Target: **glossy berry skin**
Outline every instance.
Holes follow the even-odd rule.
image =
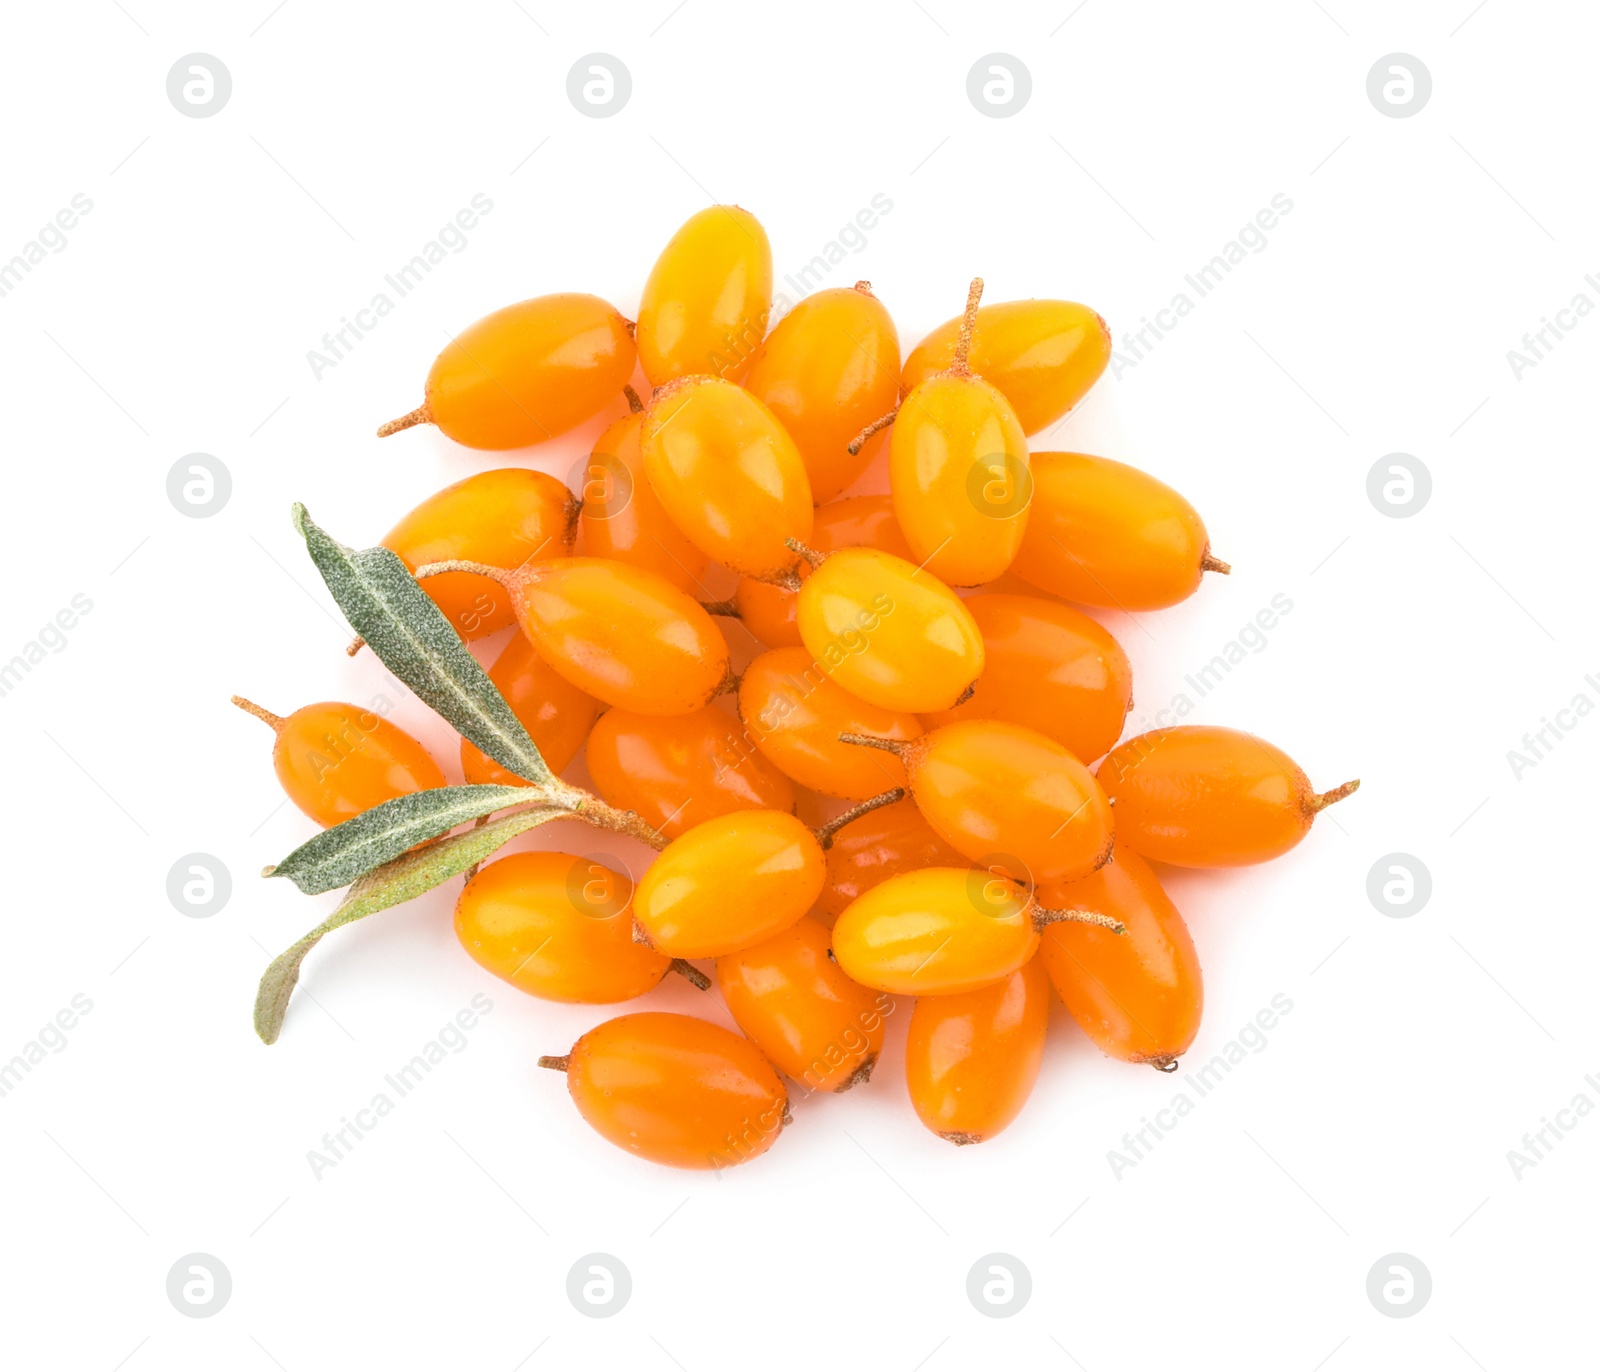
[[[826,883],[818,899],[815,919],[831,927],[853,900],[892,876],[929,867],[962,867],[967,860],[943,841],[922,816],[909,798],[870,812],[838,831],[826,853]]]
[[[480,472],[437,492],[404,516],[382,540],[413,571],[428,563],[465,559],[507,569],[531,559],[568,556],[572,549],[577,503],[563,483],[545,474],[519,467]],[[487,577],[461,571],[432,576],[420,583],[465,641],[495,633],[513,622],[515,609],[502,585]]]
[[[947,724],[902,749],[911,793],[925,819],[944,840],[972,861],[997,864],[1021,881],[1038,882],[1077,879],[1110,859],[1114,818],[1105,793],[1085,766],[1059,743],[1035,731],[994,719]]]
[[[637,325],[638,360],[653,387],[687,375],[711,375],[737,382],[747,373],[752,355],[765,336],[772,296],[772,259],[767,235],[758,220],[742,208],[718,205],[697,212],[678,229],[655,262],[642,292]]]
[[[1115,800],[1118,837],[1146,858],[1179,866],[1224,867],[1261,863],[1288,852],[1306,836],[1319,810],[1351,793],[1358,783],[1350,783],[1318,796],[1302,769],[1279,748],[1251,734],[1215,726],[1180,726],[1155,730],[1126,741],[1106,757],[1096,773],[1107,795]]]
[[[889,473],[896,517],[917,563],[951,586],[975,586],[999,577],[1016,557],[1028,522],[1031,487],[1027,441],[1021,427],[1004,396],[982,377],[946,372],[923,381],[902,403],[890,438]]]
[[[851,981],[829,957],[829,930],[812,918],[802,918],[783,932],[755,946],[717,958],[716,983],[735,1021],[779,1071],[810,1091],[840,1092],[868,1078],[881,1050],[885,1033],[884,1017],[894,1009],[890,998]]]
[[[1150,867],[1136,852],[1119,843],[1112,861],[1086,879],[1041,887],[1037,899],[1049,908],[1083,910],[1107,915],[1125,924],[1125,935],[1084,923],[1060,922],[1044,930],[1039,958],[1070,1013],[1101,1051],[1123,1061],[1167,1067],[1191,1045],[1199,1027],[1203,1001],[1201,970],[1188,928]]]
[[[891,876],[858,898],[838,917],[832,932],[832,946],[838,963],[854,981],[892,994],[941,995],[972,991],[1005,978],[1031,960],[1039,945],[1034,903],[1026,888],[1002,875],[965,868],[930,868]]]
[[[967,597],[964,603],[982,632],[986,654],[985,669],[970,700],[950,710],[922,716],[924,726],[930,730],[955,721],[996,719],[1030,728],[1056,740],[1084,763],[1102,757],[1119,739],[1132,701],[1132,671],[1124,650],[1104,627],[1072,607],[1036,596],[986,593]]]
[[[719,1170],[760,1156],[774,1143],[788,1118],[787,1092],[780,1077],[753,1043],[719,1026],[684,1015],[645,1011],[612,1019],[583,1034],[566,1058],[567,1087],[582,1117],[607,1141],[647,1161],[683,1168]]]
[[[978,309],[969,358],[972,371],[986,379],[1005,395],[1025,433],[1034,434],[1049,426],[1076,405],[1107,367],[1112,350],[1110,336],[1103,319],[1087,306],[1065,301],[1039,299],[996,303]],[[939,326],[919,343],[904,364],[901,386],[907,394],[935,373],[947,370],[953,363],[962,319],[958,316]]]
[[[1011,569],[1021,579],[1047,592],[1081,604],[1134,611],[1161,609],[1181,602],[1198,590],[1210,549],[1206,529],[1195,509],[1176,491],[1136,468],[1105,458],[1076,453],[1055,452],[1032,454],[1033,496],[1028,527]]]
[[[520,990],[546,1000],[576,1003],[614,1003],[640,996],[658,984],[669,969],[670,959],[632,941],[631,880],[591,859],[552,851],[516,853],[483,866],[466,884],[455,907],[455,931],[461,944],[477,963]]]
[[[633,372],[637,352],[625,320],[610,303],[588,294],[566,293],[538,297],[501,309],[475,322],[448,343],[431,367],[424,390],[428,417],[452,440],[474,449],[503,450],[543,443],[600,412],[619,392]]]
[[[662,389],[647,411],[640,434],[641,459],[652,490],[671,520],[700,552],[746,576],[761,578],[785,574],[799,559],[784,540],[806,541],[812,532],[813,508],[810,486],[799,450],[769,409],[737,385],[712,377],[685,377]]]
[[[865,701],[888,709],[918,713],[950,708],[981,674],[985,662],[981,632],[960,599],[945,585],[910,562],[875,549],[853,548],[830,554],[801,586],[797,602],[797,620],[803,643],[815,660],[846,690]]]
[[[816,552],[829,553],[848,547],[871,547],[910,561],[912,555],[894,516],[892,496],[872,495],[831,502],[816,509],[809,544]],[[742,623],[761,643],[771,648],[800,646],[802,642],[797,621],[798,592],[747,577],[740,580],[733,597]],[[802,580],[810,575],[810,565],[802,560],[796,568]]]
[[[847,448],[860,431],[896,407],[900,351],[897,332],[886,308],[872,295],[867,282],[851,288],[825,289],[805,298],[776,325],[757,351],[744,385],[776,415],[802,454],[816,501],[831,501],[867,469],[885,439],[881,431],[869,438],[854,457]]]
[[[588,736],[602,709],[601,703],[565,679],[540,658],[530,642],[520,632],[512,636],[487,674],[528,732],[552,772],[558,774],[570,764]],[[531,785],[527,780],[507,770],[466,739],[461,740],[460,759],[465,781],[476,784]]]
[[[653,571],[690,595],[700,597],[709,559],[677,529],[655,496],[644,472],[638,437],[644,419],[642,411],[617,420],[599,436],[586,466],[580,496],[582,505],[579,527],[584,555],[621,561]]]
[[[526,565],[510,577],[519,623],[540,656],[572,684],[610,705],[645,714],[684,714],[703,707],[723,686],[729,672],[728,649],[719,629],[699,603],[658,575],[643,568],[596,558],[571,558]]]
[[[742,675],[738,693],[739,713],[749,739],[777,769],[801,784],[821,793],[859,801],[906,784],[904,767],[893,754],[839,742],[840,733],[909,740],[922,736],[922,726],[914,714],[886,710],[853,697],[813,663],[810,653],[802,647],[772,650],[751,662]]]
[[[793,815],[770,810],[736,811],[696,826],[673,841],[653,862],[636,888],[635,917],[642,933],[662,952],[681,959],[718,957],[761,942],[783,931],[805,915],[820,891],[824,880],[824,855],[812,832]]]
[[[932,1132],[957,1146],[983,1142],[1006,1128],[1020,1112],[1034,1088],[1043,1056],[1048,1020],[1049,981],[1037,955],[1002,980],[966,993],[919,998],[913,1010],[906,1045],[906,1076],[910,1097],[920,1121]]]
[[[614,709],[602,715],[590,734],[585,757],[596,790],[611,806],[633,811],[668,838],[675,838],[704,822],[740,809],[769,809],[792,813],[796,798],[792,782],[757,752],[736,720],[713,704],[687,714],[661,717]]]
[[[421,743],[410,734],[370,710],[352,704],[329,701],[303,706],[281,721],[273,751],[274,769],[289,800],[317,823],[328,828],[355,817],[374,806],[403,795],[446,785],[442,771]]]

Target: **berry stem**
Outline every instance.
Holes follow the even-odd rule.
[[[669,964],[669,971],[676,973],[681,976],[697,989],[703,992],[710,989],[711,981],[705,974],[688,962],[680,958],[673,958]]]
[[[1312,795],[1307,803],[1308,810],[1313,815],[1353,794],[1360,787],[1360,780],[1356,779],[1345,783],[1326,792]]]
[[[852,456],[858,455],[861,449],[871,437],[894,422],[898,412],[898,404],[895,408],[866,425],[847,446],[847,452]]]
[[[628,403],[631,414],[641,414],[645,407],[638,394],[631,384],[625,384],[622,389]]]
[[[542,1068],[558,1071],[565,1073],[569,1069],[570,1055],[548,1055],[540,1057],[537,1061],[537,1065]]]
[[[506,570],[475,561],[451,559],[423,565],[412,572],[413,578],[419,581],[435,575],[456,572],[464,572],[487,577],[504,585],[509,585],[509,578],[513,575]]]
[[[870,281],[864,280],[858,280],[854,285],[854,289],[858,292],[870,296],[872,295],[872,285]]]
[[[788,548],[802,557],[814,570],[824,561],[825,555],[804,544],[800,540],[793,538],[787,538],[784,543]]]
[[[1120,935],[1127,933],[1123,923],[1110,916],[1096,912],[1071,909],[1057,910],[1034,906],[1033,919],[1036,930],[1042,933],[1049,925],[1060,922],[1077,922],[1105,928]]]
[[[232,704],[266,723],[277,733],[281,733],[286,725],[286,720],[241,696],[235,694],[229,698]]]
[[[558,779],[539,788],[540,798],[571,807],[573,816],[593,825],[633,838],[658,851],[666,849],[669,840],[632,810],[622,810],[612,806],[593,794]]]
[[[1150,1066],[1163,1073],[1170,1074],[1177,1070],[1179,1063],[1177,1055],[1161,1055],[1147,1060]]]
[[[717,617],[741,618],[736,602],[732,599],[717,601],[700,601],[702,608],[710,615]]]
[[[960,327],[954,356],[950,370],[955,375],[965,377],[971,375],[969,356],[978,309],[984,286],[982,278],[974,278],[970,284],[967,300]]]
[[[871,747],[890,752],[903,759],[909,745],[904,741],[845,733],[839,733],[838,741],[851,745]]]
[[[823,851],[829,849],[837,832],[852,822],[877,809],[904,799],[906,792],[904,788],[897,787],[879,795],[865,800],[812,831]]]
[[[347,656],[353,657],[359,654],[366,642],[364,638],[358,635],[346,647],[345,652]]]
[[[1231,564],[1214,557],[1211,553],[1208,545],[1202,557],[1200,565],[1203,572],[1213,572],[1226,575],[1231,573]]]
[[[408,413],[381,425],[377,430],[377,436],[383,438],[412,427],[433,422],[430,406],[426,403]]]

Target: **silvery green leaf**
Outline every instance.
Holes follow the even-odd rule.
[[[342,903],[328,918],[273,961],[261,979],[253,1012],[257,1036],[270,1045],[277,1040],[304,957],[329,931],[423,894],[480,862],[516,836],[550,820],[571,815],[570,809],[557,807],[543,807],[516,813],[402,856],[368,873],[353,884]]]
[[[310,519],[303,504],[293,506],[293,520],[327,586],[349,622],[395,676],[485,754],[516,774],[536,784],[549,780],[552,775],[529,734],[435,603],[427,596],[398,555],[381,545],[356,552],[337,542]]]
[[[290,878],[304,894],[318,894],[348,885],[379,866],[403,854],[417,844],[436,837],[457,826],[505,808],[526,803],[532,798],[528,788],[498,785],[465,785],[441,787],[407,794],[378,805],[311,838],[262,875]]]

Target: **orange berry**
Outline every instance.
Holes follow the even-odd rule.
[[[526,565],[507,576],[522,629],[542,658],[571,683],[608,704],[644,714],[684,714],[700,708],[725,687],[729,674],[728,648],[718,628],[700,604],[655,573],[629,564],[594,558],[571,558]]]
[[[653,266],[642,292],[637,328],[638,354],[643,371],[654,387],[691,374],[722,376],[735,382],[745,375],[753,353],[765,336],[772,295],[772,260],[766,232],[755,217],[739,207],[716,205],[693,214],[673,235]]]
[[[961,867],[967,860],[944,842],[921,815],[913,801],[906,799],[869,813],[842,829],[834,838],[826,853],[826,883],[818,900],[816,918],[830,927],[854,899],[893,875],[929,867]]]
[[[893,1000],[851,981],[829,957],[829,930],[811,918],[802,918],[788,929],[758,945],[717,958],[716,982],[735,1021],[779,1070],[811,1091],[840,1092],[868,1079],[884,1042],[884,1017],[893,1011]]]
[[[1203,1000],[1201,970],[1187,926],[1146,861],[1119,842],[1112,861],[1086,879],[1042,887],[1037,896],[1048,907],[1089,911],[1113,917],[1126,927],[1125,937],[1089,924],[1063,921],[1044,930],[1039,959],[1073,1017],[1104,1054],[1122,1060],[1170,1070],[1198,1032]]]
[[[985,593],[969,597],[964,602],[982,632],[987,658],[971,699],[951,710],[923,715],[923,725],[930,730],[955,721],[992,718],[1030,728],[1056,740],[1085,763],[1100,757],[1118,741],[1132,702],[1132,673],[1126,654],[1107,630],[1083,613],[1060,603],[1035,596]]]
[[[642,995],[660,982],[671,966],[668,957],[632,941],[632,881],[592,859],[550,851],[516,853],[483,866],[465,885],[455,908],[455,931],[463,947],[478,964],[524,992],[548,1000],[579,1003],[614,1003]]]
[[[972,370],[986,379],[1006,397],[1026,434],[1037,433],[1067,413],[1091,387],[1107,367],[1113,347],[1104,319],[1084,305],[1059,300],[1031,299],[983,306],[977,313],[969,355]],[[962,320],[959,316],[941,325],[915,346],[900,375],[902,391],[908,393],[933,375],[949,368],[955,356]]]
[[[641,715],[617,708],[602,715],[590,734],[585,757],[596,789],[608,803],[620,809],[631,810],[668,838],[675,838],[704,822],[740,809],[768,809],[793,812],[796,797],[792,782],[750,747],[738,722],[713,704],[691,713],[666,717]]]
[[[643,417],[642,409],[613,423],[601,434],[584,469],[580,526],[585,555],[622,561],[654,571],[686,593],[699,596],[709,561],[674,525],[649,485],[638,446]]]
[[[772,411],[794,439],[804,460],[815,500],[830,501],[862,475],[883,443],[882,433],[874,435],[853,455],[847,449],[860,430],[893,409],[899,396],[899,340],[886,307],[871,294],[870,283],[858,281],[854,288],[824,289],[804,299],[780,321],[757,350],[745,386]]]
[[[1028,527],[1011,571],[1039,589],[1082,604],[1132,611],[1161,609],[1178,603],[1198,590],[1204,571],[1229,572],[1229,565],[1212,558],[1206,528],[1192,506],[1179,493],[1140,470],[1113,460],[1076,453],[1051,452],[1032,455],[1033,498]]]
[[[815,660],[847,691],[865,701],[892,710],[920,712],[951,708],[972,685],[984,669],[982,634],[961,600],[936,578],[907,561],[876,549],[848,548],[828,555],[803,583],[797,601],[797,620],[803,642]]]
[[[824,554],[848,547],[872,547],[908,560],[912,556],[894,516],[892,496],[871,494],[822,505],[815,512],[809,546]],[[734,603],[742,623],[762,644],[772,648],[798,646],[802,643],[797,621],[797,592],[779,585],[743,577],[735,590]],[[796,569],[802,580],[810,575],[810,565],[802,560]]]
[[[304,706],[282,718],[236,695],[231,702],[270,725],[276,736],[273,752],[274,769],[285,794],[303,812],[323,827],[332,827],[382,803],[410,793],[445,786],[445,776],[419,740],[371,710],[340,702],[321,702]]]
[[[639,436],[642,462],[651,487],[665,511],[690,542],[709,557],[748,577],[769,578],[786,574],[798,559],[785,540],[810,537],[814,511],[809,483],[799,451],[776,418],[760,401],[733,383],[708,376],[685,377],[661,389],[647,410]]]
[[[637,887],[634,918],[652,946],[669,955],[683,958],[716,957],[762,942],[792,925],[806,913],[823,887],[825,857],[815,836],[795,816],[771,810],[744,810],[704,822],[675,839],[652,863]]]
[[[906,1045],[906,1078],[912,1102],[920,1120],[931,1132],[959,1146],[983,1142],[1008,1126],[1028,1101],[1042,1062],[1048,1019],[1049,981],[1037,955],[1004,978],[988,986],[963,993],[919,998],[913,1010]]]
[[[635,366],[636,348],[626,320],[607,302],[589,294],[563,293],[538,297],[498,310],[467,327],[443,349],[428,372],[423,406],[377,430],[380,438],[421,423],[434,423],[451,440],[475,449],[504,450],[541,443],[598,414],[628,380]]]
[[[580,1037],[566,1056],[541,1058],[539,1065],[566,1071],[569,1091],[582,1117],[607,1141],[646,1160],[670,1166],[719,1170],[757,1157],[773,1144],[789,1117],[787,1092],[777,1073],[753,1043],[718,1026],[683,1015],[647,1012],[622,1016],[603,1023]]]
[[[600,714],[602,704],[560,675],[539,657],[532,644],[519,632],[512,637],[488,671],[488,676],[527,730],[551,771],[558,774],[571,763]],[[460,748],[461,767],[467,783],[528,786],[527,780],[507,770],[464,738]],[[422,584],[431,586],[433,577]]]
[[[1115,801],[1118,836],[1146,858],[1179,866],[1218,867],[1257,864],[1287,853],[1307,835],[1317,812],[1355,792],[1358,780],[1318,795],[1299,766],[1276,746],[1245,732],[1214,726],[1179,726],[1151,731],[1124,742],[1104,759],[1097,773],[1108,797]]]
[[[810,653],[804,647],[772,650],[755,659],[741,676],[738,697],[739,713],[748,735],[762,755],[787,776],[821,793],[861,801],[906,784],[905,769],[893,755],[840,743],[839,734],[868,734],[882,738],[910,740],[921,736],[922,728],[914,714],[886,710],[853,697],[813,663]]]

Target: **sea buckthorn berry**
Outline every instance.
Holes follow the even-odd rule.
[[[871,494],[821,505],[815,512],[809,546],[824,554],[848,547],[871,547],[911,561],[911,554],[894,516],[892,496]],[[745,577],[739,580],[733,603],[742,624],[763,644],[772,648],[799,646],[802,642],[797,621],[797,590]],[[810,575],[810,565],[802,560],[796,569],[802,580]]]
[[[880,750],[853,747],[838,740],[841,732],[907,741],[921,736],[922,727],[914,714],[887,710],[854,698],[814,663],[804,647],[773,650],[752,661],[739,679],[738,708],[747,736],[762,755],[786,775],[818,792],[860,801],[906,784],[905,770],[897,758]]]
[[[851,735],[851,741],[893,751],[905,765],[912,798],[935,832],[970,860],[996,865],[1027,882],[1069,880],[1084,876],[1110,859],[1114,820],[1106,795],[1087,768],[1061,744],[1033,730],[996,720],[977,720],[946,725],[908,744]]]
[[[892,994],[941,995],[971,991],[1000,980],[1026,964],[1038,948],[1040,930],[1056,919],[1073,918],[1112,925],[1116,922],[1094,914],[1048,910],[1036,902],[1026,887],[1003,874],[968,868],[930,868],[891,876],[858,898],[839,916],[832,933],[832,947],[838,963],[855,982]]]
[[[815,918],[830,927],[853,900],[892,876],[929,867],[961,867],[967,860],[944,842],[921,815],[913,801],[905,799],[877,810],[846,827],[834,839],[826,853],[826,883],[818,900]]]
[[[910,1097],[919,1119],[932,1133],[959,1146],[982,1142],[1003,1130],[1021,1111],[1033,1089],[1043,1057],[1049,1011],[1049,981],[1037,955],[1015,971],[991,985],[963,993],[918,998],[912,1013],[906,1045],[906,1074]],[[1116,935],[1096,930],[1115,942]]]
[[[770,579],[788,574],[798,559],[785,540],[809,538],[813,523],[812,495],[800,453],[777,419],[760,401],[735,384],[706,375],[683,378],[661,389],[647,410],[640,433],[641,459],[652,490],[673,522],[702,553],[746,576]]]
[[[428,373],[422,407],[379,428],[379,438],[422,423],[435,423],[447,437],[470,448],[489,450],[514,449],[544,442],[599,413],[631,377],[637,353],[628,323],[610,304],[590,294],[563,293],[538,297],[498,310],[467,327],[442,350]]]
[[[548,1000],[579,1003],[615,1003],[644,994],[662,980],[671,965],[669,958],[632,941],[632,884],[629,878],[592,859],[555,852],[520,852],[483,866],[465,885],[455,908],[455,931],[462,945],[477,963],[524,992]]]
[[[830,554],[817,565],[801,587],[797,602],[797,621],[804,644],[814,659],[847,691],[865,701],[888,709],[918,713],[950,708],[962,698],[984,670],[984,649],[981,633],[962,601],[939,580],[907,561],[875,549],[849,548]]]
[[[690,374],[718,375],[735,382],[746,374],[753,354],[765,336],[772,296],[772,259],[767,235],[756,217],[739,207],[716,205],[692,215],[673,235],[653,266],[642,292],[637,329],[639,362],[653,387]]]
[[[282,718],[237,695],[231,702],[271,726],[276,736],[273,752],[274,769],[285,794],[303,812],[323,827],[332,827],[398,796],[446,785],[445,776],[419,740],[371,710],[340,702],[320,702],[303,707]]]
[[[923,715],[923,725],[931,730],[956,721],[991,718],[1027,727],[1056,740],[1082,761],[1090,762],[1106,753],[1120,737],[1132,699],[1132,673],[1126,654],[1110,633],[1091,618],[1065,604],[1035,596],[986,593],[968,597],[964,602],[983,634],[987,662],[971,699],[951,710]]]
[[[885,1039],[884,1017],[893,1011],[893,1000],[849,979],[829,957],[829,929],[811,918],[802,918],[788,929],[758,945],[717,958],[715,979],[733,1019],[779,1070],[811,1091],[842,1092],[869,1078]]]
[[[413,571],[426,564],[461,559],[514,568],[527,560],[571,555],[579,504],[563,483],[548,475],[527,469],[509,468],[478,473],[437,492],[406,515],[382,540]],[[489,578],[462,572],[430,577],[422,586],[466,641],[490,635],[514,622],[514,608],[503,587]]]
[[[983,282],[973,281],[962,332],[949,368],[928,377],[907,394],[899,409],[890,442],[889,473],[896,517],[917,562],[950,585],[972,586],[996,579],[1011,563],[1024,537],[1032,488],[1025,433],[1003,394],[970,368],[967,345]]]
[[[1131,611],[1161,609],[1178,603],[1196,592],[1206,571],[1227,573],[1231,567],[1212,556],[1205,526],[1192,506],[1172,488],[1136,468],[1109,459],[1076,453],[1052,452],[1032,455],[1033,495],[1030,521],[1011,571],[1041,590],[1082,604]]]
[[[569,1092],[586,1122],[608,1141],[640,1158],[669,1166],[718,1170],[752,1159],[769,1149],[789,1119],[787,1093],[780,1076],[752,1042],[719,1026],[685,1015],[647,1012],[617,1017],[580,1036],[567,1055],[540,1058],[539,1065],[566,1072]]]
[[[822,888],[825,867],[823,851],[816,837],[795,816],[771,810],[744,810],[708,821],[679,836],[655,859],[636,888],[635,919],[644,937],[659,951],[681,958],[717,957],[764,941],[792,925],[807,912]]]
[[[713,704],[691,713],[667,717],[641,715],[616,708],[602,715],[590,734],[586,752],[587,766],[597,791],[611,806],[632,811],[671,840],[700,824],[740,809],[769,809],[792,813],[796,799],[793,782],[753,749],[738,722]]]
[[[875,434],[853,454],[848,449],[856,435],[872,421],[894,408],[899,394],[899,339],[889,312],[871,293],[870,283],[861,280],[852,288],[826,289],[805,298],[780,321],[757,350],[745,384],[778,418],[800,449],[816,501],[831,501],[864,472],[884,440]]]
[[[1148,864],[1135,852],[1119,842],[1112,861],[1086,879],[1041,887],[1036,897],[1049,907],[1090,911],[1115,918],[1126,927],[1122,938],[1094,925],[1063,921],[1044,930],[1039,958],[1071,1015],[1101,1051],[1112,1057],[1171,1071],[1198,1031],[1203,1001],[1201,970],[1188,928]]]
[[[601,712],[601,703],[574,685],[543,661],[523,634],[514,634],[488,671],[488,676],[527,730],[551,771],[558,774],[572,762]],[[510,785],[529,785],[528,781],[501,766],[464,738],[460,748],[461,767],[467,783]]]
[[[643,407],[610,425],[600,436],[582,470],[580,532],[585,555],[619,560],[654,571],[688,594],[700,596],[709,559],[687,539],[667,515],[651,488],[643,468],[639,445]],[[627,387],[630,404],[638,404],[637,396]]]
[[[1068,412],[1082,398],[1107,367],[1113,347],[1104,319],[1088,307],[1068,301],[1034,299],[991,304],[978,310],[969,353],[970,367],[1004,394],[1026,434],[1038,433]],[[907,360],[901,375],[901,388],[906,394],[935,374],[949,368],[955,356],[963,320],[959,316],[939,326],[916,346]]]
[[[1355,792],[1360,781],[1347,782],[1327,792],[1316,794],[1303,770],[1279,748],[1246,732],[1214,726],[1178,726],[1151,731],[1124,742],[1104,759],[1097,773],[1106,794],[1115,802],[1118,837],[1146,858],[1179,866],[1222,867],[1261,863],[1288,852],[1305,837],[1319,811]]]

